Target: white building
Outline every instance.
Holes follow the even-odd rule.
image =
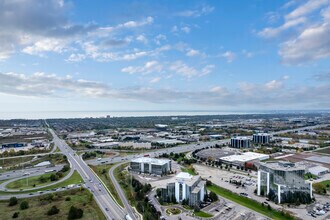
[[[162,200],[165,202],[178,202],[180,203],[185,200],[189,205],[190,206],[194,207],[195,206],[199,206],[202,201],[204,201],[205,193],[206,195],[205,181],[202,181],[200,176],[193,176],[188,173],[184,172],[180,172],[175,178],[175,182],[169,183],[168,182],[167,187],[162,189]]]
[[[321,176],[329,172],[329,168],[328,168],[321,166],[316,166],[308,168],[308,172],[309,172],[314,175],[319,176]]]
[[[244,152],[246,153],[232,155],[219,158],[219,161],[229,164],[237,165],[242,166],[247,162],[256,161],[260,161],[269,159],[269,155],[265,154],[258,153],[252,152]]]
[[[162,175],[167,174],[170,170],[171,172],[171,160],[165,159],[160,159],[145,157],[142,157],[138,158],[131,160],[130,165],[130,169],[135,172],[147,173],[152,174]]]

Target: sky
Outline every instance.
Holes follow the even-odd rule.
[[[282,110],[330,110],[330,0],[310,0],[272,1],[264,0],[210,1],[186,0],[178,1],[170,0],[166,1],[124,0],[119,1],[101,0],[69,0],[0,0],[0,112],[29,111],[78,111],[175,110],[245,111]]]

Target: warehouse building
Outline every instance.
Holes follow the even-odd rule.
[[[131,171],[145,173],[160,175],[165,175],[169,172],[171,171],[171,160],[165,159],[160,159],[145,157],[140,157],[142,158],[137,158],[132,160],[130,163],[130,167]]]
[[[269,155],[265,154],[258,153],[252,152],[247,152],[240,154],[236,154],[228,156],[220,157],[219,160],[220,162],[237,166],[245,166],[245,164],[249,162],[253,162],[265,160],[269,159]]]
[[[308,172],[312,174],[317,176],[321,176],[329,172],[329,168],[328,168],[321,166],[316,166],[308,168]]]
[[[161,189],[161,198],[163,202],[176,202],[180,203],[185,200],[189,206],[193,207],[197,206],[199,207],[201,203],[204,199],[206,192],[205,181],[202,181],[201,176],[193,176],[188,173],[184,172],[180,172],[176,177],[174,182],[168,183],[166,187]]]

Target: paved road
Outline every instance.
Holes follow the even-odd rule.
[[[67,145],[65,141],[59,138],[52,129],[48,129],[53,136],[55,145],[62,151],[62,153],[66,155],[72,167],[70,168],[77,170],[82,177],[85,182],[86,187],[91,191],[94,195],[95,200],[107,218],[108,219],[124,219],[126,213],[124,211],[112,198],[108,193],[105,188],[98,180],[97,176],[90,169],[84,161]]]
[[[61,179],[57,181],[52,182],[46,185],[39,186],[28,189],[22,190],[20,190],[6,189],[6,185],[12,182],[29,177],[36,176],[37,176],[45,173],[38,171],[40,172],[31,173],[31,174],[27,176],[23,176],[11,179],[0,184],[0,189],[1,191],[14,192],[22,192],[31,190],[40,189],[49,186],[51,186],[64,181],[70,178],[74,171],[72,168],[69,173],[64,177]],[[50,170],[58,171],[62,169],[63,166],[56,166],[58,167],[47,168]]]
[[[120,198],[124,205],[126,210],[130,216],[133,220],[137,219],[134,213],[134,211],[132,207],[129,203],[124,193],[119,184],[114,176],[114,173],[113,173],[116,168],[125,163],[125,162],[117,164],[115,166],[111,167],[111,169],[109,171],[109,175],[111,179]]]
[[[41,174],[45,173],[45,170],[51,170],[55,169],[58,170],[62,169],[63,165],[57,165],[53,167],[45,167],[47,166],[39,167],[35,167],[22,169],[18,170],[14,170],[1,173],[0,174],[0,181],[13,178],[17,178],[20,177],[25,176],[24,174],[26,173],[33,174],[37,173],[41,175]]]

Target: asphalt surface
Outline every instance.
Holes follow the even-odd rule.
[[[57,184],[58,183],[64,181],[69,178],[70,178],[73,173],[74,170],[71,169],[69,173],[64,177],[61,179],[57,181],[52,182],[49,184],[37,187],[29,188],[31,189],[20,190],[6,189],[6,185],[12,182],[29,177],[41,175],[46,173],[43,171],[48,170],[46,169],[42,169],[44,170],[39,169],[41,170],[36,170],[33,174],[33,172],[28,175],[25,175],[21,173],[21,176],[19,177],[13,178],[0,184],[0,189],[1,191],[14,192],[22,192],[26,191],[39,189]],[[58,166],[49,168],[47,169],[49,170],[53,170],[53,174],[54,173],[61,170],[63,166],[62,164],[62,166]]]
[[[25,177],[28,176],[23,174],[29,173],[29,177],[30,176],[33,174],[41,174],[45,173],[46,170],[54,170],[54,169],[58,170],[62,169],[63,165],[57,165],[53,167],[45,167],[47,166],[40,167],[36,167],[28,168],[17,170],[9,171],[1,173],[0,174],[0,181],[13,178],[23,177],[23,176]]]
[[[85,183],[86,188],[87,188],[93,193],[95,201],[96,201],[101,209],[105,215],[107,219],[113,219],[117,220],[120,219],[124,219],[126,214],[122,208],[118,205],[108,193],[103,185],[98,180],[97,176],[90,169],[84,161],[77,155],[73,149],[68,146],[66,142],[58,137],[52,129],[49,129],[50,133],[53,135],[55,146],[57,146],[67,158],[71,165],[71,169],[77,170],[83,179]]]
[[[115,169],[125,163],[119,163],[112,167],[111,168],[109,171],[109,175],[112,181],[119,196],[123,203],[125,208],[132,220],[133,220],[137,219],[135,215],[135,213],[132,207],[129,203],[124,193],[119,184],[115,178],[113,173]]]

